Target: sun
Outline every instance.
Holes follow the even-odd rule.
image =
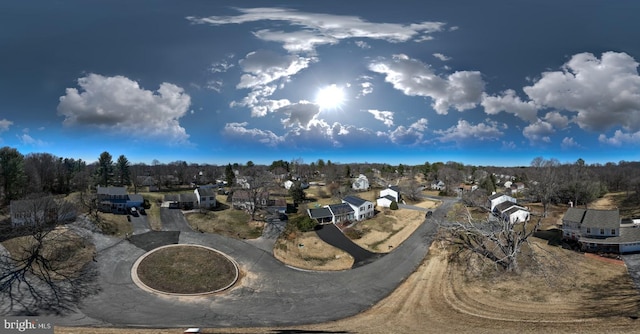
[[[333,110],[338,109],[342,106],[345,101],[345,94],[343,88],[333,84],[324,87],[319,90],[316,96],[315,103],[319,106],[321,110]]]

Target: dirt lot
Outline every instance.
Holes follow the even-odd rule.
[[[532,251],[538,255],[539,264],[519,275],[497,276],[487,269],[471,275],[465,267],[449,262],[445,249],[438,242],[432,245],[429,255],[418,269],[389,296],[368,310],[356,316],[333,322],[295,327],[296,331],[323,331],[373,333],[503,333],[526,332],[574,333],[638,333],[640,310],[640,295],[630,279],[625,266],[550,245],[545,239],[532,238]],[[293,328],[245,328],[241,329],[208,329],[204,333],[260,333],[285,331]],[[83,333],[92,334],[115,333],[128,333],[126,329],[88,329],[56,328],[56,333]],[[545,228],[552,228],[567,208],[553,207],[553,211],[544,223]],[[136,329],[137,333],[181,333],[181,329],[142,330]],[[606,198],[589,207],[609,208],[616,204],[613,200]]]

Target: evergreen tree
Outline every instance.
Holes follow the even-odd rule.
[[[235,176],[233,169],[231,165],[232,164],[228,164],[225,169],[225,178],[227,182],[227,184],[230,188],[232,186]]]
[[[111,154],[110,155],[107,151],[103,151],[105,152],[101,153],[98,162],[98,166],[97,173],[99,181],[99,184],[104,186],[104,188],[108,186],[112,176],[113,172],[113,162]]]
[[[120,155],[116,163],[116,171],[119,182],[121,186],[126,186],[130,185],[131,181],[130,164],[128,160],[124,155]]]
[[[24,161],[23,155],[14,148],[6,147],[0,148],[0,184],[2,184],[2,194],[4,197],[4,203],[9,204],[11,200],[18,198],[25,182]]]

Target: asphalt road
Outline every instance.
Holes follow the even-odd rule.
[[[147,251],[132,243],[99,235],[95,239],[99,250],[96,264],[100,272],[95,295],[85,299],[76,312],[56,319],[55,324],[63,326],[199,327],[231,327],[290,326],[331,321],[355,315],[369,308],[388,295],[417,268],[426,255],[437,229],[432,219],[428,219],[403,243],[388,254],[366,265],[350,270],[335,272],[318,272],[294,270],[277,261],[271,254],[243,241],[216,235],[184,231],[179,233],[179,243],[204,245],[220,250],[233,258],[245,274],[235,287],[224,293],[196,298],[160,296],[140,289],[133,283],[130,271],[134,261]],[[443,216],[452,201],[448,201],[434,212],[434,217]]]

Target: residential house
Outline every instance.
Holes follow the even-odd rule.
[[[196,198],[196,204],[201,208],[211,208],[217,206],[216,196],[217,192],[215,188],[211,187],[199,187],[194,190],[194,194]]]
[[[376,201],[376,205],[379,207],[383,207],[388,208],[390,207],[392,202],[395,202],[395,198],[390,195],[385,195],[387,196],[377,198]]]
[[[510,196],[503,194],[494,194],[489,197],[489,203],[490,211],[493,215],[511,223],[512,224],[530,221],[530,213],[528,209],[517,204],[517,200]]]
[[[578,242],[584,251],[595,252],[627,253],[640,251],[640,225],[634,223],[622,224],[618,209],[610,210],[605,210],[574,208],[569,208],[563,217],[563,238],[566,240],[573,240]]]
[[[168,194],[164,195],[164,201],[169,203],[169,208],[178,208],[184,210],[190,210],[197,206],[198,202],[195,194],[191,193],[183,193],[181,194]]]
[[[346,203],[353,209],[354,213],[355,219],[359,221],[364,220],[370,218],[374,216],[374,206],[372,202],[363,199],[355,196],[347,196],[342,199],[342,203]]]
[[[388,195],[392,197],[393,197],[396,202],[400,202],[401,200],[400,188],[397,186],[390,186],[380,191],[380,196],[378,197],[384,197]]]
[[[512,194],[522,193],[525,189],[525,184],[520,182],[515,182],[517,183],[512,183],[510,187],[511,193]]]
[[[517,200],[513,197],[506,195],[502,193],[495,193],[491,195],[490,195],[488,199],[488,204],[490,212],[494,212],[495,207],[499,204],[503,202],[509,201],[517,204]]]
[[[332,222],[335,224],[342,223],[350,222],[355,220],[354,210],[349,204],[345,203],[338,204],[332,204],[328,206],[328,207],[331,212],[333,216]]]
[[[370,185],[369,182],[368,178],[364,174],[360,174],[356,180],[352,183],[352,188],[353,190],[362,191],[368,190]]]
[[[307,214],[308,212],[309,217],[316,220],[318,224],[328,224],[333,223],[333,214],[328,207],[328,206],[324,207],[314,208],[307,209]]]
[[[143,197],[138,194],[128,194],[125,187],[113,187],[115,186],[104,187],[98,186],[97,191],[98,209],[103,212],[120,213],[126,213],[127,209],[134,207],[140,207],[143,203]]]
[[[10,217],[12,227],[28,225],[36,225],[47,224],[71,221],[75,220],[76,216],[76,211],[72,204],[64,200],[57,200],[51,196],[41,197],[41,198],[21,200],[12,200],[10,203]]]
[[[431,183],[430,187],[432,190],[436,190],[441,191],[445,189],[446,187],[445,183],[443,181],[439,180],[435,180],[435,181]]]
[[[236,190],[232,195],[232,206],[237,209],[241,209],[249,211],[253,211],[255,207],[262,208],[267,207],[269,203],[269,192],[265,191],[258,193],[254,193],[253,191],[245,190]]]

